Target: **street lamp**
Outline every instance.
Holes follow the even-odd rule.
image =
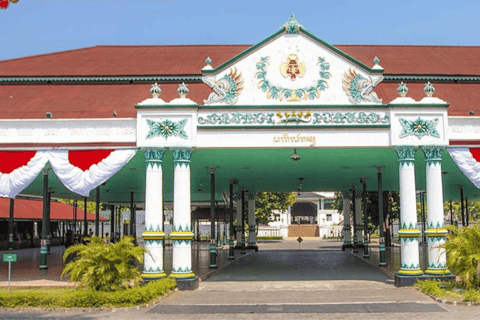
[[[300,155],[298,154],[297,153],[296,149],[294,149],[294,153],[291,155],[291,159],[296,163],[300,160]]]

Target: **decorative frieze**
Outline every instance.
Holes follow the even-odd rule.
[[[391,121],[389,117],[385,112],[383,115],[378,113],[372,112],[368,113],[364,112],[324,112],[322,113],[313,113],[313,117],[314,119],[313,124],[318,124],[322,123],[329,124],[387,124]]]
[[[256,79],[258,79],[258,88],[265,92],[268,99],[277,99],[281,101],[284,100],[291,102],[297,102],[301,100],[312,100],[320,98],[320,93],[328,88],[328,84],[326,80],[330,79],[331,75],[328,71],[330,68],[330,64],[322,57],[318,57],[318,64],[320,69],[319,74],[319,78],[309,86],[298,88],[288,88],[273,84],[271,82],[267,77],[267,71],[266,69],[269,64],[269,57],[261,57],[260,61],[255,65],[257,70],[255,74]]]
[[[250,126],[281,127],[285,125],[308,126],[328,125],[329,126],[352,126],[373,125],[384,126],[390,124],[390,118],[386,112],[363,112],[365,111],[330,112],[290,111],[292,112],[247,112],[243,113],[237,112],[227,113],[227,112],[219,114],[215,113],[199,116],[197,121],[198,125],[205,126],[223,126],[221,127]]]
[[[173,136],[177,136],[184,139],[188,139],[188,135],[186,133],[184,129],[188,119],[182,119],[177,122],[172,121],[168,119],[161,121],[155,121],[147,119],[146,118],[146,122],[149,128],[148,135],[147,133],[146,140],[155,137],[162,137],[166,139]]]
[[[436,127],[439,122],[438,118],[431,120],[426,120],[419,117],[415,120],[410,120],[403,118],[398,118],[403,128],[401,132],[399,137],[402,138],[412,135],[417,137],[420,140],[423,136],[428,135],[436,138],[440,138],[440,134]]]
[[[218,115],[214,113],[205,117],[198,117],[198,124],[203,125],[236,125],[241,124],[248,125],[253,124],[257,125],[260,124],[275,124],[273,117],[276,115],[273,113],[240,113],[236,112],[231,114],[225,113]]]

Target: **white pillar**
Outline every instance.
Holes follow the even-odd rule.
[[[417,222],[415,176],[414,163],[416,148],[408,146],[396,148],[397,157],[399,162],[400,201],[400,219],[401,223],[399,233],[401,240],[401,267],[397,274],[404,276],[417,276],[423,274],[419,264],[419,255],[418,238],[420,235]]]
[[[344,245],[349,246],[351,245],[351,234],[350,213],[350,205],[349,192],[344,192],[342,193],[343,199],[343,203],[344,223],[343,229],[344,235]]]
[[[317,200],[316,206],[317,208],[317,226],[320,226],[321,213],[320,208],[321,208],[320,203],[321,202]]]
[[[448,231],[444,227],[443,189],[441,164],[442,154],[442,147],[431,146],[423,148],[426,161],[427,209],[427,227],[425,232],[427,237],[428,247],[428,267],[425,274],[438,275],[451,274],[447,267],[446,254],[445,249],[440,247],[445,243]]]
[[[144,153],[146,161],[146,178],[145,201],[145,230],[142,236],[144,239],[146,252],[144,256],[144,268],[142,276],[145,280],[150,281],[164,278],[166,275],[163,269],[163,261],[164,257],[163,242],[165,238],[165,234],[163,230],[163,187],[162,162],[165,151],[160,149],[145,149]]]
[[[190,165],[193,149],[184,149],[180,148],[173,150],[174,166],[174,209],[173,207],[174,221],[171,236],[173,244],[172,272],[168,277],[175,278],[194,278],[195,274],[192,271],[191,250],[192,240],[194,236],[191,226],[191,198],[190,175]]]
[[[356,228],[356,235],[357,243],[363,243],[363,231],[362,210],[362,193],[359,189],[358,191],[357,189],[354,206],[355,205]]]
[[[320,209],[323,210],[324,210],[325,201],[326,200],[322,198],[321,200],[321,204]]]
[[[291,224],[291,206],[289,206],[288,209],[287,222],[287,226],[290,226]]]
[[[248,196],[248,229],[249,233],[248,240],[248,247],[253,248],[257,248],[256,237],[257,239],[256,232],[256,225],[255,208],[255,193],[251,192],[250,192]]]

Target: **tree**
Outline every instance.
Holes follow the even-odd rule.
[[[480,201],[469,201],[468,206],[469,222],[476,221],[480,218]],[[460,222],[460,224],[462,220],[461,215],[461,206],[460,202],[452,202],[452,207],[453,219],[454,223],[456,222]],[[444,211],[447,222],[451,220],[450,209],[450,202],[445,200],[444,205]]]
[[[332,203],[332,208],[333,210],[337,210],[338,213],[341,214],[343,213],[343,193],[339,191],[335,191],[334,194],[335,197]]]
[[[256,209],[255,214],[257,218],[259,224],[265,224],[269,222],[269,219],[273,213],[273,215],[277,214],[276,212],[282,213],[287,211],[289,206],[293,205],[296,199],[297,193],[295,192],[260,192],[256,194],[255,201]]]
[[[95,201],[87,201],[87,212],[93,213],[96,212],[96,205]],[[59,202],[71,205],[73,206],[75,200],[71,199],[58,199]],[[84,210],[84,201],[82,200],[77,200],[77,208],[81,210]],[[103,207],[102,203],[100,203],[100,207],[102,208]]]
[[[141,280],[141,270],[133,263],[136,261],[143,264],[143,258],[146,251],[143,247],[135,246],[132,237],[124,237],[118,242],[114,244],[107,244],[99,237],[91,237],[91,242],[86,245],[80,244],[69,247],[64,253],[63,257],[64,263],[70,255],[76,255],[76,257],[68,263],[65,266],[61,276],[70,275],[69,282],[78,282],[81,287],[101,291],[113,291],[128,288],[133,281],[133,285],[138,285]]]

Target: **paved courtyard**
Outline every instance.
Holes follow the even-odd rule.
[[[299,251],[297,241],[286,241],[259,244],[259,252],[250,252],[246,255],[240,256],[233,262],[202,281],[198,290],[189,292],[185,291],[177,291],[165,298],[157,305],[138,309],[94,312],[72,311],[57,311],[49,312],[29,311],[25,312],[7,311],[0,313],[0,319],[189,319],[326,319],[423,319],[478,319],[480,308],[443,305],[436,302],[412,288],[395,288],[384,273],[348,251],[344,252],[340,251],[341,243],[315,240],[304,240]]]

